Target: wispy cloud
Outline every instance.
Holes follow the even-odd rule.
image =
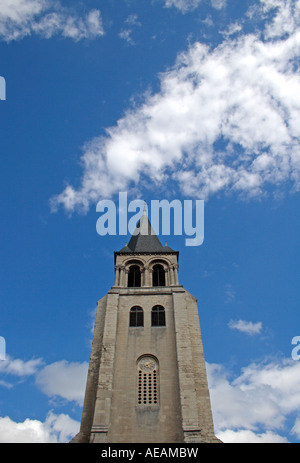
[[[192,11],[199,7],[199,5],[203,3],[203,0],[164,0],[165,2],[165,7],[169,8],[170,7],[174,7],[176,8],[183,13],[188,13],[186,12]],[[226,5],[226,0],[211,0],[212,7],[216,9],[221,9],[225,7]]]
[[[231,284],[227,284],[226,286],[225,284],[225,303],[230,303],[235,301],[236,294]]]
[[[198,7],[201,2],[202,4],[202,0],[165,0],[165,7],[169,8],[170,7],[174,7],[180,10],[181,12],[185,13],[189,11],[193,10]]]
[[[39,370],[43,364],[43,360],[41,358],[25,361],[21,359],[15,359],[8,355],[7,354],[6,360],[0,361],[0,374],[5,375],[9,375],[21,377],[33,375]]]
[[[59,1],[49,0],[2,0],[0,11],[0,40],[8,42],[15,40],[19,40],[30,35],[35,34],[48,39],[56,35],[72,39],[76,41],[83,39],[93,39],[103,35],[104,32],[100,10],[95,9],[91,10],[83,16],[74,9],[63,7]]]
[[[218,10],[225,8],[227,5],[227,0],[211,0],[212,7]]]
[[[161,88],[157,94],[145,94],[144,102],[129,110],[115,125],[106,130],[106,136],[97,137],[85,144],[82,159],[83,174],[79,188],[67,185],[63,192],[52,198],[51,205],[53,212],[60,204],[70,213],[76,209],[86,211],[92,203],[138,184],[142,174],[162,189],[167,181],[172,181],[186,195],[196,195],[204,199],[221,192],[235,193],[249,197],[258,197],[265,194],[269,187],[280,191],[281,186],[288,182],[292,190],[300,190],[300,99],[299,54],[300,46],[299,19],[292,9],[271,10],[271,0],[264,0],[262,14],[266,18],[264,31],[249,34],[241,33],[236,39],[229,38],[214,49],[198,42],[191,45],[187,51],[180,54],[174,67],[161,75]],[[277,14],[279,25],[281,15],[289,14],[292,26],[287,33],[285,26],[276,28],[285,33],[277,37],[270,37],[269,26],[274,23]],[[285,6],[289,1],[278,0],[279,4]],[[266,5],[270,5],[270,10],[266,11]]]
[[[125,27],[120,31],[119,36],[120,38],[124,39],[127,43],[131,45],[135,45],[135,43],[132,37],[132,35],[134,27],[140,27],[142,23],[138,20],[138,16],[134,14],[131,15],[129,15],[125,21]]]
[[[262,329],[262,322],[260,322],[254,323],[250,321],[240,320],[231,320],[228,324],[229,328],[237,330],[250,336],[257,335],[255,334],[260,334]]]

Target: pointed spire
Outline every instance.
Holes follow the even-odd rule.
[[[166,245],[164,248],[152,227],[147,214],[147,205],[145,201],[143,213],[131,238],[129,242],[120,252],[131,253],[165,253],[176,252]]]

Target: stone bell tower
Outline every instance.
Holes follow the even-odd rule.
[[[144,211],[136,230],[127,245],[115,254],[115,282],[106,295],[98,302],[80,431],[74,438],[72,442],[109,443],[157,443],[220,442],[214,435],[213,423],[196,299],[178,283],[178,261],[179,253],[161,244]]]

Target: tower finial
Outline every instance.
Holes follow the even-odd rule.
[[[147,204],[145,200],[144,201],[143,215],[144,214],[148,213],[147,212]]]

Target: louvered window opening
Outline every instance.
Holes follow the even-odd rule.
[[[146,373],[140,370],[138,374],[138,405],[158,405],[158,399],[159,401],[158,392],[158,377],[157,379],[158,374],[156,368],[151,372]]]

